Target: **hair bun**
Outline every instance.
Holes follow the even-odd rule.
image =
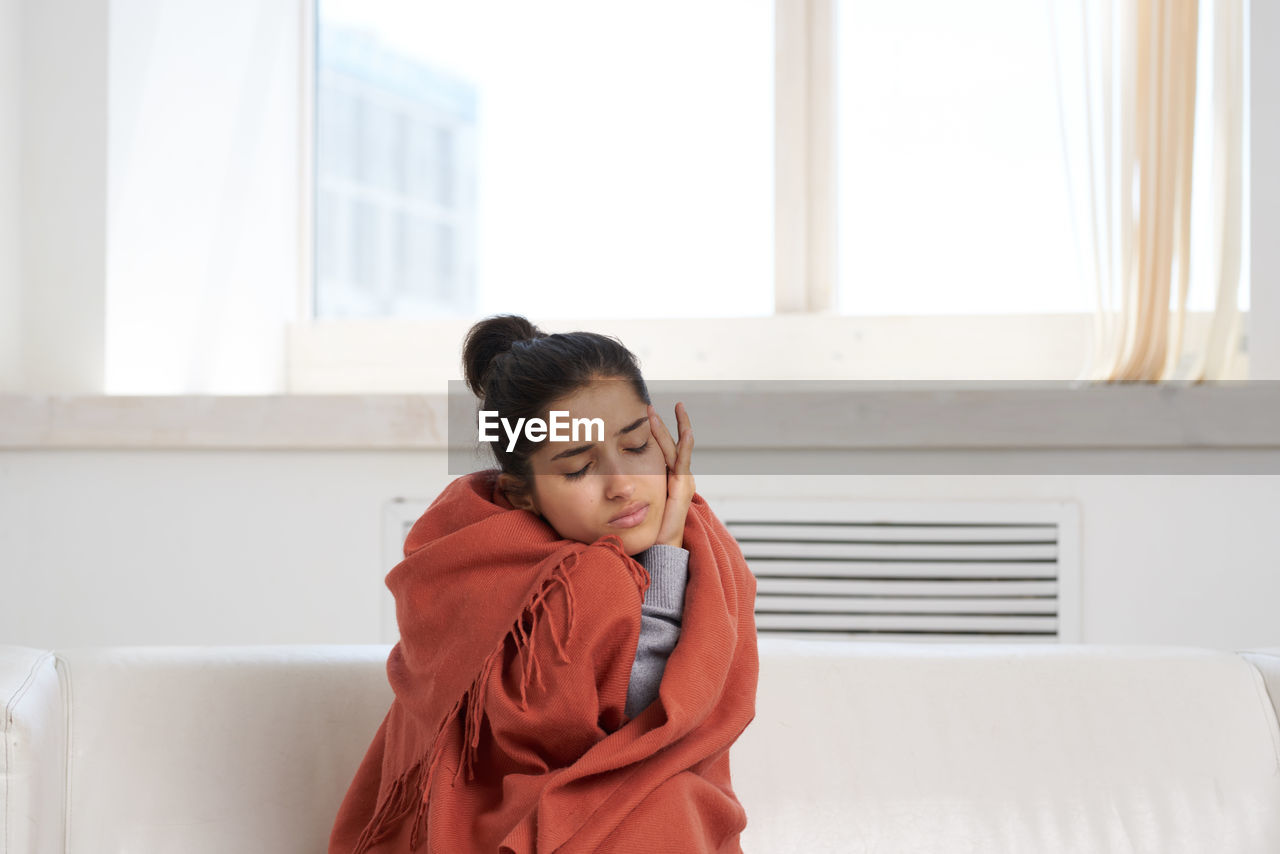
[[[476,396],[483,399],[485,382],[495,359],[512,349],[517,342],[530,341],[547,336],[523,316],[511,314],[489,316],[473,325],[465,337],[462,349],[462,365],[467,385]]]

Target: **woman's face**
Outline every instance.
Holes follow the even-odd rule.
[[[667,497],[667,467],[661,450],[652,435],[645,404],[626,380],[598,380],[572,395],[554,402],[548,409],[569,412],[560,431],[569,435],[564,441],[543,440],[531,458],[533,475],[529,490],[521,492],[511,488],[512,479],[503,474],[499,480],[513,505],[539,513],[562,537],[590,544],[609,533],[618,536],[630,556],[655,544]],[[576,442],[572,440],[571,419],[598,418],[603,421],[603,442],[597,430],[581,428]]]

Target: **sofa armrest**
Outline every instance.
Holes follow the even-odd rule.
[[[1261,674],[1264,682],[1276,716],[1280,720],[1280,647],[1271,647],[1248,650],[1242,650],[1238,653],[1253,665]]]
[[[104,851],[137,852],[314,854],[325,849],[339,805],[394,695],[386,677],[387,645],[280,645],[276,646],[108,647],[57,650],[57,661],[68,702],[67,854],[93,854]]]
[[[65,756],[66,720],[63,696],[51,651],[14,646],[0,646],[0,700],[3,704],[3,717],[0,721],[3,737],[3,749],[0,753],[0,854],[62,854],[64,846],[65,812]]]

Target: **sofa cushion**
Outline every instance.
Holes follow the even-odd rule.
[[[70,723],[68,774],[68,854],[121,851],[179,854],[250,852],[285,854],[324,851],[336,811],[373,733],[390,705],[392,694],[384,672],[389,646],[312,646],[118,648],[68,650],[57,653],[67,692]]]
[[[62,695],[51,651],[3,645],[0,649],[0,700],[3,704],[3,747],[0,753],[0,854],[60,854],[63,850],[63,796],[65,777],[65,746],[66,729]]]
[[[773,853],[829,851],[1045,854],[1118,851],[1169,854],[1261,854],[1280,850],[1280,733],[1260,676],[1248,662],[1231,653],[1169,647],[860,644],[762,639],[758,714],[732,752],[733,780],[749,817],[742,848]]]

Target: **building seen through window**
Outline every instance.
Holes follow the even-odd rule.
[[[315,277],[314,312],[317,317],[422,316],[471,313],[475,310],[477,89],[464,79],[388,48],[371,32],[331,24],[320,28],[317,50]]]
[[[429,320],[513,312],[556,318],[768,316],[774,312],[774,99],[774,8],[771,0],[656,0],[642,5],[573,0],[527,3],[520,0],[317,0],[316,7],[314,274],[313,316],[324,319],[388,317]]]

